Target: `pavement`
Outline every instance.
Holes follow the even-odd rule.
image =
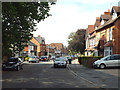
[[[77,59],[75,60],[73,60],[71,65],[70,63],[68,66],[72,73],[73,73],[81,79],[84,80],[93,85],[96,87],[105,88],[120,88],[118,84],[120,83],[118,81],[120,80],[119,69],[117,68],[112,68],[102,69],[98,69],[88,68],[83,66],[79,64]]]

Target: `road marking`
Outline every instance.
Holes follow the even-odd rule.
[[[68,69],[76,76],[79,78],[84,79],[82,80],[86,81],[94,86],[96,87],[94,88],[102,88],[96,85],[92,82],[84,78],[76,73],[72,70],[70,68],[68,64]]]

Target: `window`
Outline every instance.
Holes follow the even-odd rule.
[[[112,56],[111,55],[110,60],[114,60],[114,56]]]
[[[114,60],[120,60],[120,56],[119,55],[117,56],[118,55],[114,56]]]
[[[100,33],[98,33],[97,36],[97,44],[99,42],[100,38]]]
[[[91,48],[92,44],[92,39],[90,39],[89,41],[89,45]]]
[[[102,25],[105,23],[103,19],[101,22],[101,26]]]
[[[95,37],[93,40],[93,46],[95,46]]]
[[[31,46],[31,50],[33,50],[34,46]]]
[[[45,42],[46,41],[42,40],[42,44],[45,44]]]
[[[107,41],[109,41],[109,28],[107,31]]]
[[[104,50],[104,56],[111,55],[113,54],[112,49],[112,47],[105,47]]]
[[[112,40],[112,28],[110,28],[110,40]]]
[[[114,20],[117,16],[117,15],[114,11],[112,18]]]

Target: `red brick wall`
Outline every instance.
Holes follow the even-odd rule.
[[[115,22],[115,26],[112,28],[114,28],[113,33],[113,38],[116,39],[112,41],[115,42],[113,44],[113,54],[120,54],[120,19],[119,19]]]

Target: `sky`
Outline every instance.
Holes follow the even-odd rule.
[[[50,11],[49,13],[53,15],[49,17],[37,24],[37,31],[33,32],[35,38],[36,37],[39,35],[45,38],[45,42],[46,44],[55,43],[63,43],[64,46],[68,46],[67,39],[68,41],[68,37],[71,32],[75,32],[79,29],[85,29],[89,26],[87,25],[94,25],[96,18],[96,17],[100,17],[101,14],[104,14],[105,11],[108,11],[109,8],[111,11],[112,6],[118,6],[118,3],[120,0],[57,0],[56,4],[55,5],[51,5]]]

